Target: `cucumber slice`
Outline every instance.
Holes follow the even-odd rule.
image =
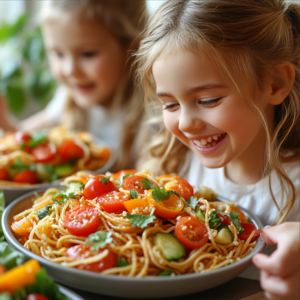
[[[153,236],[155,245],[157,245],[159,249],[162,253],[165,258],[170,261],[173,260],[177,260],[183,257],[185,253],[185,248],[178,240],[174,235],[166,233],[158,232]]]
[[[64,165],[62,166],[56,166],[55,169],[55,173],[56,173],[58,177],[65,177],[71,175],[73,172],[73,168],[69,165]]]
[[[196,211],[196,215],[197,219],[203,222],[204,224],[205,222],[205,216],[203,212],[201,210],[199,206],[198,207]]]
[[[233,238],[232,234],[228,227],[224,224],[223,224],[218,227],[218,234],[216,238],[215,239],[216,244],[227,245],[233,242]]]
[[[52,174],[50,170],[51,166],[49,165],[44,164],[40,163],[37,163],[36,166],[36,173],[39,180],[43,182],[43,181],[47,181],[47,182],[51,181],[51,176]],[[52,171],[53,173],[53,170]]]
[[[84,188],[84,184],[80,182],[70,182],[69,187],[69,192],[73,192],[74,193],[78,190],[80,190]]]

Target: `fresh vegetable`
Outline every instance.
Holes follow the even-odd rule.
[[[142,199],[133,199],[125,202],[124,205],[127,211],[131,214],[132,214],[133,210],[134,210],[138,209],[141,213],[141,215],[143,211],[141,210],[149,211],[149,207],[150,207],[147,201]],[[143,214],[147,214],[149,213],[145,213]]]
[[[30,152],[34,157],[36,162],[43,162],[43,163],[52,161],[55,157],[56,153],[56,146],[53,144],[49,142],[45,142],[40,144],[39,144],[34,147],[30,150]]]
[[[112,242],[111,234],[113,233],[109,232],[98,231],[94,233],[89,235],[85,242],[86,245],[90,245],[90,249],[93,251],[98,252],[100,248],[103,248],[108,244]]]
[[[186,201],[191,197],[192,197],[194,193],[194,189],[193,188],[185,179],[181,178],[176,178],[172,181],[168,182],[165,186],[165,188],[167,191],[172,190],[177,192],[178,194],[179,192],[180,197],[184,198]]]
[[[81,182],[77,182],[73,181],[75,182],[70,182],[69,187],[69,192],[73,192],[74,193],[78,192],[84,188],[84,184]]]
[[[217,210],[217,212],[216,212],[221,221],[222,224],[229,225],[231,224],[231,221],[228,215],[225,213]]]
[[[245,215],[240,209],[233,205],[231,205],[230,210],[230,211],[234,212],[238,212],[239,214],[239,222],[241,223],[245,223],[249,220],[248,219]]]
[[[92,200],[103,195],[113,191],[118,191],[118,190],[111,181],[107,180],[104,175],[99,175],[92,177],[86,184],[84,188],[84,197],[89,200]]]
[[[91,206],[85,205],[77,205],[72,209],[65,214],[64,221],[65,226],[70,233],[77,236],[87,236],[97,231],[100,223],[98,213],[96,209]]]
[[[129,219],[130,219],[130,223],[131,223],[133,227],[137,227],[144,228],[148,226],[148,224],[152,223],[156,218],[153,214],[154,212],[154,208],[150,215],[139,215],[135,214],[131,215],[130,214],[125,217]]]
[[[54,205],[49,205],[41,209],[37,210],[37,215],[39,219],[40,220],[44,218],[52,213],[52,206]]]
[[[121,211],[125,210],[125,206],[124,205],[126,201],[130,199],[129,195],[123,192],[113,191],[111,192],[103,195],[95,199],[99,203],[100,203],[103,208],[106,212],[113,213],[121,212]]]
[[[12,293],[16,290],[23,288],[24,286],[33,284],[35,281],[35,277],[36,275],[40,270],[41,269],[39,264],[37,260],[32,259],[20,266],[18,266],[5,273],[5,274],[0,277],[0,292],[8,291],[8,292]]]
[[[71,175],[73,173],[73,169],[72,166],[71,166],[67,164],[68,165],[63,165],[54,167],[54,171],[57,176],[60,177],[65,177]]]
[[[165,233],[161,232],[156,232],[153,237],[155,245],[157,246],[162,253],[165,258],[170,261],[173,260],[177,260],[183,257],[185,253],[185,248],[176,237],[172,234]]]
[[[140,176],[132,175],[123,179],[123,188],[126,190],[134,190],[141,194],[144,194],[144,191],[150,189],[148,188],[150,184],[154,186],[154,187],[158,187],[158,186],[155,182],[151,181],[150,181],[146,178]]]
[[[82,147],[72,140],[65,140],[59,148],[59,153],[62,158],[63,159],[67,161],[75,159],[78,159],[84,156],[84,151]]]
[[[26,298],[25,300],[48,300],[50,299],[45,296],[44,295],[35,293],[36,294],[29,294]]]
[[[258,236],[259,237],[262,230],[260,229],[256,229],[255,226],[249,223],[241,223],[241,227],[243,228],[243,232],[242,233],[238,235],[238,238],[244,241],[246,241],[249,237],[252,232],[255,231],[254,236],[251,238],[250,243],[251,243],[257,240]]]
[[[201,210],[199,205],[196,210],[196,215],[197,219],[203,222],[205,222],[205,215]]]
[[[231,232],[228,227],[224,224],[221,224],[218,228],[218,233],[216,239],[215,237],[215,242],[222,245],[227,245],[232,243],[233,239],[232,233]]]
[[[26,171],[21,172],[17,174],[13,177],[13,182],[20,183],[27,183],[34,184],[38,182],[36,173],[30,170],[26,170]]]
[[[215,229],[221,224],[221,220],[217,214],[216,211],[212,211],[209,216],[209,225],[211,229]]]
[[[113,268],[118,266],[118,256],[114,253],[110,251],[109,251],[108,255],[101,260],[97,262],[88,264],[82,264],[77,267],[80,269],[95,272],[102,272],[106,270],[106,269]],[[89,257],[95,256],[95,255],[100,253],[104,250],[100,250],[99,252],[95,252],[91,250],[89,245],[79,245],[71,247],[67,250],[66,255],[68,257],[78,260],[85,259]]]
[[[33,225],[30,220],[29,220],[25,217],[20,220],[15,222],[11,225],[12,230],[17,234],[20,236],[28,236],[33,228]]]
[[[204,223],[193,217],[192,217],[184,216],[186,217],[182,217],[177,221],[175,229],[175,234],[179,241],[186,247],[192,249],[199,248],[205,244],[208,240],[209,238],[207,229]]]
[[[132,169],[128,170],[122,170],[116,173],[113,173],[112,176],[114,180],[115,178],[115,180],[123,177],[128,174],[133,174],[137,172],[136,170]]]
[[[155,190],[148,190],[146,197],[147,202],[156,209],[156,214],[164,218],[174,218],[178,216],[180,212],[184,207],[184,205],[181,199],[173,193],[169,194],[167,199],[159,202],[157,202],[152,193]]]

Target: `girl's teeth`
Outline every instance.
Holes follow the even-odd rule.
[[[212,140],[212,138],[210,137],[206,139],[208,140],[206,141],[211,142]]]
[[[215,140],[219,139],[218,138],[217,134],[216,136],[215,134],[212,138]]]
[[[203,139],[201,139],[201,143],[204,147],[207,143],[207,141]]]

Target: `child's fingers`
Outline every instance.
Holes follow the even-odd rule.
[[[277,300],[278,299],[299,299],[299,270],[296,274],[283,278],[285,277],[274,276],[265,271],[260,271],[260,281],[262,289],[265,291],[267,299]]]

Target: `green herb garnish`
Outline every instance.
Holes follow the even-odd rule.
[[[130,219],[130,223],[131,223],[133,227],[137,227],[144,228],[148,226],[148,224],[152,223],[155,219],[158,219],[153,215],[155,210],[156,209],[153,209],[150,215],[134,215],[136,214],[131,215],[127,215],[126,218]]]
[[[132,199],[137,199],[138,198],[138,194],[137,191],[133,190],[134,189],[129,189],[130,193],[131,200]]]
[[[100,248],[104,248],[106,244],[108,244],[112,242],[112,237],[111,239],[112,232],[108,232],[98,231],[94,233],[89,235],[85,242],[86,245],[91,245],[90,249],[96,252],[98,252]]]

